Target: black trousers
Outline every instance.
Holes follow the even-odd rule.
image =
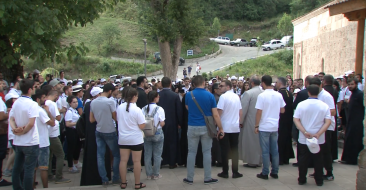
[[[230,152],[230,157],[232,160],[232,171],[233,173],[237,173],[238,171],[238,143],[239,133],[225,133],[225,135],[221,140],[220,138],[221,154],[223,170],[223,173],[227,174],[228,172],[229,167],[228,166],[229,154]]]
[[[323,153],[323,159],[324,167],[327,172],[327,175],[333,175],[332,170],[333,172],[332,162],[333,162],[331,150],[332,144],[332,135],[333,131],[331,131],[327,130],[325,133],[325,142],[323,146],[324,146]]]
[[[307,145],[298,143],[297,145],[298,151],[298,164],[299,176],[298,181],[301,182],[306,182],[306,177],[308,169],[308,162],[311,160],[316,160],[314,163],[314,177],[317,184],[322,183],[323,181],[323,156],[324,144],[320,145],[320,152],[316,154],[311,153]]]
[[[6,134],[4,135],[0,135],[0,173],[1,171],[0,175],[0,179],[2,176],[2,171],[3,161],[6,157],[7,151],[8,139],[8,135]]]
[[[79,137],[75,128],[66,127],[66,137],[68,148],[67,160],[68,162],[68,167],[73,167],[73,160],[79,160],[80,153],[81,149],[81,142]]]

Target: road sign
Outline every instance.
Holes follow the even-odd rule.
[[[193,56],[193,50],[187,50],[187,56]]]

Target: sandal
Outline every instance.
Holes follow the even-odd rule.
[[[147,185],[143,186],[145,184],[141,183],[139,184],[135,184],[135,189],[141,189],[147,187],[145,186]],[[137,188],[136,187],[136,186],[141,186]]]
[[[127,188],[127,182],[125,183],[121,183],[120,186],[121,189],[126,189]],[[122,187],[122,185],[126,185],[125,187]]]

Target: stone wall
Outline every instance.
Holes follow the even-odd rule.
[[[343,15],[329,16],[329,12],[324,6],[300,18],[293,20],[294,28],[294,65],[293,63],[294,78],[302,78],[322,71],[326,73],[335,76],[343,75],[345,71],[351,70],[355,70],[356,35],[357,29],[357,22],[348,21]]]

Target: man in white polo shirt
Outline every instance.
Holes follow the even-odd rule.
[[[328,92],[322,88],[322,84],[319,78],[314,78],[310,80],[309,84],[318,86],[320,89],[320,91],[318,95],[318,99],[327,104],[330,110],[331,119],[331,123],[329,127],[325,133],[325,142],[323,151],[323,161],[324,167],[327,172],[326,175],[323,176],[325,180],[331,181],[335,180],[332,171],[333,170],[332,163],[333,163],[331,151],[331,143],[332,133],[335,129],[335,119],[334,117],[336,113],[335,106],[335,104],[333,96]],[[309,177],[314,177],[314,174],[310,174]]]
[[[46,96],[46,92],[44,90],[38,89],[37,89],[35,94],[31,96],[33,97],[32,98],[39,106],[39,117],[37,117],[36,121],[39,135],[39,139],[40,143],[39,145],[38,168],[40,169],[40,173],[43,186],[43,188],[48,188],[48,178],[49,146],[50,144],[48,136],[49,137],[48,125],[53,126],[55,125],[55,120],[52,116],[49,110],[48,106],[45,105]]]
[[[308,163],[311,158],[314,160],[314,169],[315,173],[314,177],[317,185],[322,187],[323,183],[323,155],[322,151],[324,150],[325,136],[324,132],[327,130],[331,123],[331,119],[330,110],[328,105],[318,99],[319,90],[319,86],[313,84],[307,87],[309,97],[310,98],[299,103],[296,109],[294,116],[294,122],[296,126],[300,131],[298,141],[298,165],[299,173],[298,184],[303,186],[306,182],[306,176],[308,168]],[[319,152],[310,152],[306,140],[314,137],[317,139],[320,146]]]
[[[262,77],[261,83],[264,91],[258,96],[255,108],[257,109],[256,118],[255,133],[259,133],[260,141],[260,145],[262,150],[262,154],[263,164],[262,173],[258,174],[257,173],[257,177],[263,179],[268,179],[270,159],[271,154],[271,164],[272,168],[270,176],[276,179],[278,178],[279,162],[279,157],[277,141],[278,141],[278,131],[279,119],[280,113],[285,113],[285,103],[281,94],[273,90],[272,79],[270,75],[266,75]]]
[[[232,178],[239,178],[244,176],[238,172],[238,143],[240,130],[239,123],[239,118],[241,118],[242,110],[240,99],[232,90],[232,83],[228,80],[222,81],[219,87],[221,91],[222,95],[220,97],[217,107],[222,123],[222,125],[225,135],[220,141],[222,162],[222,172],[217,175],[223,178],[228,178],[228,172],[229,168],[228,163],[229,157],[228,159],[229,152],[231,153],[232,163]]]
[[[16,147],[16,151],[14,164],[12,176],[13,189],[19,189],[32,190],[33,188],[34,172],[36,165],[39,153],[39,137],[36,119],[39,115],[39,111],[38,104],[29,97],[34,94],[34,90],[36,89],[34,85],[34,81],[27,79],[25,79],[20,82],[20,88],[22,92],[22,96],[16,101],[14,103],[10,112],[10,117],[9,122],[11,126],[13,132],[15,136],[14,137],[13,143]],[[23,183],[21,182],[20,175],[24,167],[24,174]]]

